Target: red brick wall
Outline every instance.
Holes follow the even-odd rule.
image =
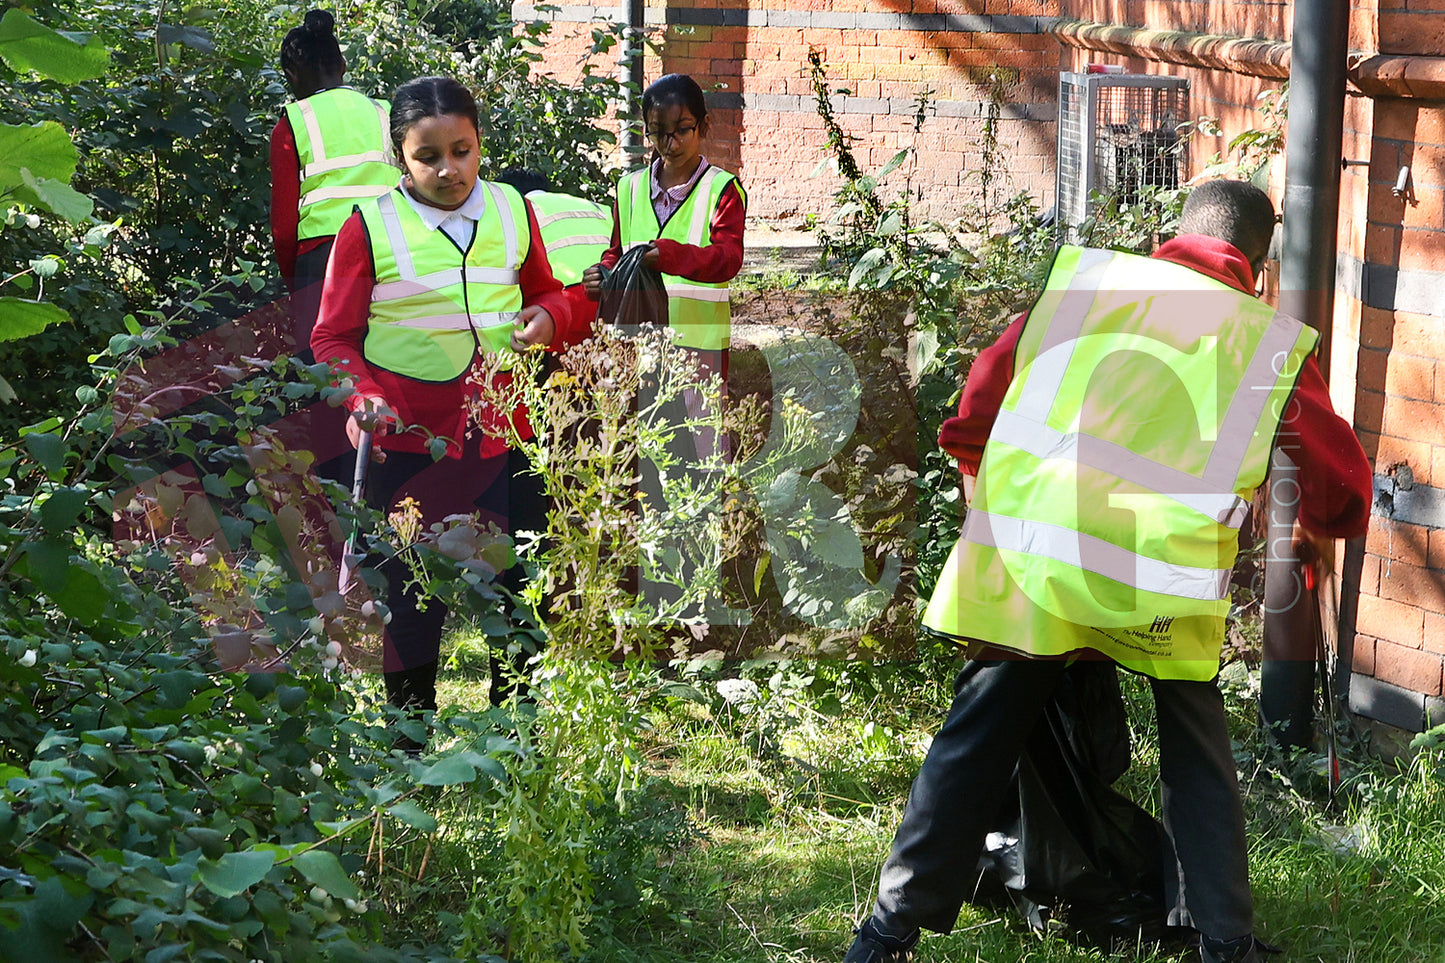
[[[878,169],[899,149],[911,143],[912,102],[921,91],[931,90],[934,108],[916,139],[921,163],[898,171],[889,181],[901,187],[906,176],[922,194],[919,213],[944,219],[961,213],[975,191],[987,104],[998,101],[996,134],[1009,159],[995,182],[1000,191],[1027,190],[1044,199],[1053,194],[1054,105],[1060,45],[1040,31],[1039,17],[1056,13],[1058,0],[898,0],[887,3],[846,0],[693,0],[649,4],[662,54],[648,57],[647,80],[666,72],[688,73],[709,89],[713,124],[706,151],[710,159],[738,172],[749,193],[749,213],[757,218],[788,221],[827,212],[839,180],[827,172],[812,176],[826,156],[824,127],[815,107],[807,56],[813,48],[821,53],[830,86],[850,92],[834,100],[838,122],[854,140],[856,157],[865,169]],[[576,41],[548,45],[546,67],[563,77],[575,72]],[[579,25],[556,21],[553,36],[569,37]]]

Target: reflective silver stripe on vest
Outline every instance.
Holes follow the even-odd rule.
[[[1289,353],[1294,347],[1304,327],[1303,321],[1276,312],[1247,367],[1239,389],[1231,400],[1204,472],[1204,481],[1217,486],[1234,484],[1246,459],[1251,442],[1289,359]],[[1281,357],[1284,365],[1276,365]]]
[[[500,185],[490,182],[485,182],[490,199],[497,207],[502,226],[505,254],[504,263],[508,269],[515,271],[519,266],[518,227],[514,220],[511,207]]]
[[[387,236],[388,245],[396,262],[398,272],[403,280],[415,281],[417,277],[409,246],[398,216],[395,193],[389,192],[378,200],[378,206]]]
[[[563,220],[582,218],[594,220],[604,220],[605,216],[600,207],[594,210],[569,210],[545,214],[537,214],[539,227],[546,227]]]
[[[1060,459],[1112,474],[1121,479],[1171,499],[1202,514],[1227,527],[1238,530],[1249,511],[1249,503],[1229,489],[1198,490],[1209,487],[1207,483],[1189,473],[1155,461],[1114,442],[1081,433],[1065,433],[1002,408],[998,414],[989,439],[1024,451],[1038,459]]]
[[[315,162],[304,167],[301,173],[303,179],[313,176],[351,167],[370,162],[391,164],[390,156],[386,153],[381,151],[370,151],[357,154],[349,155],[327,160]]]
[[[340,199],[363,200],[380,197],[390,192],[395,186],[358,185],[351,186],[320,188],[312,190],[301,196],[299,204],[303,206],[322,201]]]
[[[313,105],[307,100],[300,100],[296,105],[307,131],[310,146],[316,157],[312,164],[302,167],[301,176],[303,180],[309,176],[374,160],[394,165],[394,152],[388,142],[382,152],[374,152],[329,159]],[[384,133],[388,131],[390,124],[388,110],[373,102],[377,112],[381,129]]]
[[[714,287],[684,283],[671,282],[665,284],[667,296],[671,297],[710,302],[725,302],[729,300],[729,290],[725,287]]]
[[[373,286],[371,301],[377,302],[397,300],[433,292],[447,286],[461,282],[480,284],[515,285],[519,283],[519,272],[496,268],[468,267],[463,270],[454,268],[411,279],[380,283]]]
[[[712,184],[719,178],[727,175],[720,168],[710,166],[695,186],[692,193],[693,212],[688,231],[688,243],[694,246],[702,246],[706,240],[710,240],[711,205],[706,202],[711,195]]]
[[[444,315],[436,315],[389,322],[395,326],[433,330],[455,330],[468,331],[475,328],[480,330],[512,325],[519,318],[519,312],[492,312],[469,315],[464,313]]]
[[[1171,564],[1136,554],[1104,540],[1057,525],[996,515],[973,509],[967,514],[964,539],[972,543],[1027,555],[1046,558],[1104,576],[1141,590],[1163,595],[1206,601],[1219,601],[1227,597],[1231,569],[1207,569]]]
[[[1114,252],[1095,249],[1082,249],[1077,270],[1068,288],[1058,292],[1046,291],[1040,299],[1061,298],[1061,303],[1051,319],[1040,343],[1035,361],[1029,366],[1026,383],[1019,398],[1019,414],[1041,424],[1045,421],[1061,389],[1066,371],[1072,359],[1072,350],[1050,350],[1077,341],[1094,301],[1085,295],[1098,292],[1107,268],[1114,260]]]
[[[610,237],[598,235],[576,235],[551,243],[548,247],[549,251],[561,250],[569,247],[583,245],[594,245],[607,246],[610,242]]]

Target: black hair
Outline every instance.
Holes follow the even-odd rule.
[[[477,102],[468,88],[453,78],[430,76],[413,79],[397,87],[391,98],[390,133],[398,157],[402,156],[402,144],[409,129],[424,118],[448,115],[460,115],[470,120],[475,129],[480,130]]]
[[[313,76],[333,72],[344,72],[345,64],[334,30],[336,22],[331,12],[314,8],[306,13],[302,25],[291,29],[286,35],[281,46],[280,61],[283,70],[303,76]]]
[[[1221,179],[1204,183],[1193,189],[1186,199],[1180,222],[1180,233],[1207,235],[1228,242],[1241,251],[1257,270],[1267,256],[1275,224],[1275,208],[1266,192],[1245,181]]]
[[[534,191],[554,192],[555,188],[547,177],[538,172],[529,169],[519,168],[510,168],[493,177],[494,181],[511,186],[524,196]]]
[[[685,107],[702,126],[706,122],[707,106],[703,90],[693,78],[684,74],[673,73],[663,76],[647,87],[642,96],[641,106],[644,122],[650,112],[676,104]]]

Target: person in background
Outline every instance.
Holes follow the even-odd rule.
[[[726,381],[730,326],[728,283],[742,269],[746,195],[735,176],[708,162],[701,152],[709,130],[707,105],[701,87],[690,76],[669,73],[645,89],[641,103],[646,135],[655,150],[649,166],[624,176],[617,185],[610,242],[599,263],[584,271],[584,283],[591,298],[600,298],[602,271],[614,267],[624,250],[640,244],[648,247],[642,264],[661,272],[667,286],[670,323],[678,344],[694,351],[704,374],[717,373]]]
[[[612,220],[607,208],[585,198],[557,191],[545,176],[530,170],[514,168],[504,171],[495,178],[497,182],[509,185],[521,192],[536,212],[542,236],[554,275],[563,285],[573,312],[572,326],[583,338],[595,320],[598,305],[588,295],[583,282],[586,269],[599,261],[609,246]]]
[[[529,471],[526,456],[493,436],[467,444],[467,403],[478,390],[467,380],[482,353],[512,353],[552,345],[569,328],[568,302],[552,273],[533,208],[514,188],[479,180],[478,112],[474,96],[455,79],[428,76],[405,83],[394,92],[390,115],[391,141],[403,170],[401,184],[380,198],[360,205],[339,230],[323,286],[320,313],[311,341],[316,357],[333,365],[338,378],[349,378],[357,388],[347,401],[346,435],[356,448],[364,430],[373,432],[376,460],[368,484],[368,502],[389,511],[406,495],[417,498],[426,524],[457,511],[481,510],[483,522],[498,521],[507,531],[544,530],[546,505],[540,479]],[[383,657],[387,695],[394,705],[416,711],[435,709],[439,650],[446,610],[438,601],[423,602],[409,583],[405,565],[383,562],[391,614]],[[493,703],[501,703],[510,693],[494,664]],[[520,566],[514,565],[503,577],[504,584],[520,589]],[[429,442],[445,438],[445,457],[435,464]],[[494,417],[525,418],[525,412],[497,412]],[[419,752],[416,743],[399,737],[400,747]]]
[[[388,105],[342,84],[347,68],[335,35],[333,14],[323,10],[310,10],[301,25],[287,32],[280,51],[281,68],[295,101],[286,105],[271,134],[270,157],[272,174],[271,227],[276,262],[292,296],[296,350],[309,360],[309,342],[320,300],[320,288],[335,235],[358,202],[377,197],[396,187],[396,170],[389,133]]]
[[[968,893],[985,837],[1031,731],[1072,658],[1106,658],[1148,677],[1156,704],[1163,819],[1178,861],[1168,923],[1198,930],[1202,963],[1258,963],[1243,811],[1217,675],[1239,528],[1277,445],[1289,448],[1300,469],[1300,540],[1316,546],[1365,533],[1372,499],[1371,467],[1349,424],[1335,414],[1313,352],[1315,331],[1253,299],[1275,221],[1269,196],[1245,182],[1220,180],[1195,187],[1185,203],[1179,234],[1148,257],[1066,246],[1057,254],[1044,295],[975,360],[955,417],[944,423],[939,444],[958,458],[969,507],[963,530],[923,618],[926,628],[971,644],[948,717],[929,747],[882,871],[873,912],[861,925],[844,963],[902,963],[910,958],[921,929],[949,932]]]

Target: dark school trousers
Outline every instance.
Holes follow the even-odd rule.
[[[422,509],[424,526],[452,514],[479,512],[482,526],[491,520],[508,534],[523,530],[545,530],[547,503],[541,479],[526,471],[529,463],[524,453],[515,450],[489,458],[480,458],[473,443],[461,459],[445,458],[435,463],[429,454],[389,451],[385,462],[372,464],[367,483],[367,503],[375,509],[391,511],[404,497],[415,497]],[[437,664],[447,610],[437,599],[424,599],[410,582],[411,573],[403,561],[391,557],[378,566],[387,583],[387,604],[393,618],[384,633],[383,665],[389,701],[399,707],[435,709]],[[491,702],[498,705],[512,692],[512,675],[493,657]],[[522,567],[516,564],[500,576],[502,585],[514,592],[522,588]],[[527,659],[525,652],[515,660],[514,669]]]
[[[874,917],[891,932],[902,933],[918,927],[949,933],[973,883],[986,832],[999,809],[1027,739],[1053,692],[1068,662],[1005,657],[996,648],[967,663],[957,677],[953,704],[915,779],[890,854],[882,868]],[[1178,866],[1165,868],[1165,880],[1177,880],[1177,892],[1166,893],[1171,925],[1190,926],[1213,938],[1235,938],[1253,931],[1253,907],[1248,878],[1245,821],[1221,694],[1215,682],[1151,680],[1158,723],[1164,826],[1176,849]]]

